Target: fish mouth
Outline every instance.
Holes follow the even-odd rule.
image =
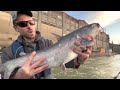
[[[96,25],[99,29],[101,27],[99,23],[96,23]]]
[[[95,25],[94,23],[92,27],[97,27],[98,29],[98,31],[103,30],[102,26],[98,23],[95,23]]]
[[[103,30],[103,29],[99,23],[94,23],[92,26],[93,31],[92,29],[92,31],[89,35],[93,37],[94,39],[95,37],[99,32]]]
[[[101,27],[99,23],[95,23],[91,26],[93,27],[97,26],[97,28],[100,28]]]

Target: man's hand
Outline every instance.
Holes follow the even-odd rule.
[[[18,70],[14,76],[13,78],[16,79],[28,79],[36,74],[40,73],[41,72],[47,68],[48,66],[48,64],[45,64],[41,66],[39,66],[45,59],[46,58],[42,58],[31,65],[31,63],[36,54],[36,52],[32,52],[32,53],[28,58],[22,67],[18,69]]]
[[[78,57],[74,59],[74,64],[77,65],[84,64],[87,59],[87,57],[88,59],[92,52],[92,46],[87,46],[89,47],[85,47],[87,48],[81,52],[79,49],[75,48],[74,47],[73,51],[78,54]],[[80,46],[80,42],[78,40],[77,42],[76,40],[75,45],[79,47]],[[93,40],[93,38],[89,36],[85,38],[88,40]]]

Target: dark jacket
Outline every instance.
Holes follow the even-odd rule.
[[[17,41],[21,43],[22,43],[22,45],[24,49],[24,53],[31,53],[31,52],[39,50],[50,47],[52,45],[53,45],[52,41],[47,39],[45,39],[41,36],[40,32],[37,31],[36,34],[36,38],[34,42],[29,43],[24,40],[22,36],[18,36]],[[5,62],[15,58],[15,56],[14,56],[12,51],[13,49],[12,50],[12,45],[9,46],[2,51],[2,53],[1,57],[2,63],[6,63]],[[51,72],[51,69],[49,68],[40,73],[35,75],[36,76],[31,77],[31,79],[44,79],[42,78],[46,79],[45,78],[49,79],[53,79],[54,77]],[[70,61],[70,62],[66,64],[66,68],[74,68],[74,64],[73,61]],[[42,40],[44,44],[44,47],[41,47],[40,43],[37,42],[40,40]],[[16,58],[21,56],[21,52],[20,52],[15,55],[17,55]],[[17,70],[16,68],[13,73],[12,72],[11,76],[14,75]]]

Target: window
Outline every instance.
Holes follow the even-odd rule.
[[[72,19],[71,21],[71,25],[73,26],[74,25],[74,21]]]
[[[42,21],[47,22],[48,17],[49,16],[42,14],[42,19],[41,17]]]
[[[57,18],[58,20],[62,20],[63,17],[62,16],[63,13],[59,11],[56,11]]]
[[[37,22],[38,20],[38,18],[34,17],[33,16],[33,20]]]
[[[46,14],[47,16],[48,12],[49,11],[42,11],[42,14]]]
[[[75,26],[77,30],[78,28],[78,23],[74,24],[77,26]]]
[[[51,11],[50,13],[50,17],[55,18],[57,18],[56,12],[55,11]]]
[[[68,17],[66,20],[67,25],[68,24],[70,24],[70,19]]]
[[[58,15],[57,18],[58,16],[58,20],[62,20],[62,16]]]
[[[57,25],[58,27],[62,27],[62,21],[61,20],[57,20]]]
[[[56,25],[56,19],[51,17],[50,19],[49,17],[49,23],[52,24]]]

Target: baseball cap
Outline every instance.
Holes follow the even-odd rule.
[[[11,15],[12,17],[13,23],[14,25],[14,21],[17,19],[18,15],[22,14],[27,15],[31,17],[33,16],[32,12],[30,11],[13,11]]]

